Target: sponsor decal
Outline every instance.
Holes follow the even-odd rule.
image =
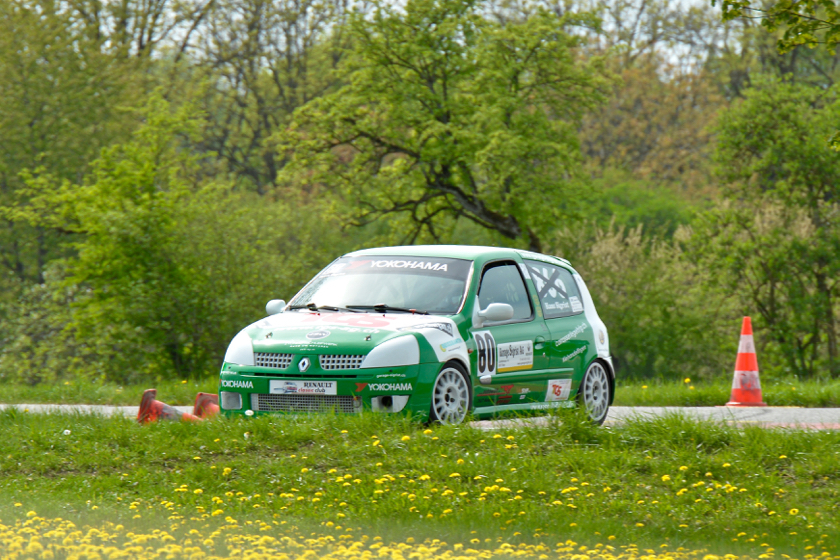
[[[497,354],[496,356],[496,343],[494,338],[490,331],[479,331],[473,333],[477,350],[476,354],[477,370],[478,377],[493,375],[496,373]]]
[[[252,381],[236,380],[230,380],[222,379],[220,383],[223,388],[231,388],[254,389]]]
[[[462,341],[458,339],[448,341],[444,343],[439,345],[442,352],[453,351],[461,347],[460,346]]]
[[[412,383],[356,383],[356,388],[355,392],[362,392],[366,387],[369,392],[383,392],[406,391],[413,391]]]
[[[529,340],[523,341],[500,344],[498,346],[498,362],[497,366],[498,372],[503,372],[532,369],[533,365],[533,342]]]
[[[559,346],[572,339],[577,337],[577,336],[585,331],[588,326],[586,322],[583,322],[577,327],[572,331],[568,333],[556,341],[554,345]]]
[[[500,387],[505,394],[508,394],[512,390],[514,386],[511,384],[507,385],[504,385],[500,386]]]
[[[406,375],[401,373],[391,373],[387,374],[380,374],[375,377],[377,378],[402,378],[406,377]]]
[[[307,333],[306,337],[311,340],[316,340],[328,337],[331,334],[329,330],[317,330],[319,331],[314,331]]]
[[[526,394],[530,392],[530,388],[526,387],[519,390],[521,394]]]
[[[272,380],[269,384],[269,390],[271,394],[301,394],[324,395],[337,395],[337,381],[286,381]]]
[[[575,406],[574,401],[567,401],[563,402],[539,403],[532,404],[529,408],[532,410],[544,410],[552,408],[574,408]]]
[[[448,270],[447,264],[427,261],[390,260],[376,260],[371,262],[371,268],[393,268],[412,269],[431,270],[444,272]]]
[[[337,343],[327,342],[319,342],[291,343],[284,343],[290,348],[329,348],[334,347],[338,345]]]
[[[380,316],[372,316],[368,314],[348,313],[341,313],[321,314],[311,313],[301,320],[302,323],[324,323],[354,327],[374,329],[387,326],[391,323],[393,319]],[[378,332],[378,330],[365,330],[364,332]]]
[[[585,351],[587,347],[587,345],[583,345],[570,354],[562,358],[562,362],[567,362],[573,359],[577,356]]]
[[[600,344],[604,344],[605,342],[605,332],[604,334],[603,330],[599,330],[599,340]]]
[[[450,336],[454,336],[454,332],[453,325],[449,323],[439,322],[420,324],[408,327],[403,327],[396,329],[399,331],[414,331],[424,329],[436,329],[442,331]]]
[[[583,311],[583,307],[578,297],[576,296],[569,296],[569,303],[571,304],[572,312],[577,313]]]
[[[559,380],[549,380],[545,401],[549,402],[554,401],[565,401],[569,399],[571,390],[572,380],[570,379],[563,379]]]

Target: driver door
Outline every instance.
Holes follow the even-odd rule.
[[[480,381],[474,390],[476,412],[480,414],[508,408],[515,409],[516,405],[530,402],[539,389],[539,380],[544,378],[549,366],[548,359],[542,349],[545,342],[549,337],[549,332],[541,317],[536,314],[519,267],[514,261],[501,261],[486,264],[482,272],[475,305],[476,310],[485,309],[492,303],[505,303],[513,308],[513,317],[507,321],[488,322],[476,327],[477,314],[474,314],[474,323],[471,333],[475,347],[472,366]]]

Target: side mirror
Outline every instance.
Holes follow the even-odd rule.
[[[282,313],[286,305],[285,301],[281,299],[270,300],[266,305],[266,311],[269,316],[277,314]]]
[[[504,303],[491,303],[486,309],[478,311],[473,323],[473,328],[480,328],[487,322],[497,322],[506,321],[514,317],[514,310],[511,305]]]

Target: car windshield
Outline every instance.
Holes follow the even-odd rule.
[[[375,305],[381,313],[383,304],[387,311],[412,310],[437,314],[455,314],[460,308],[472,262],[467,260],[431,257],[381,256],[342,257],[325,269],[297,294],[290,304],[291,308],[302,308],[312,303],[319,308],[335,307],[363,311],[374,311]]]

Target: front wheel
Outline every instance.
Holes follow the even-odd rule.
[[[588,368],[581,384],[578,396],[580,402],[583,404],[588,415],[593,422],[599,425],[605,421],[608,411],[611,398],[611,387],[609,375],[603,365],[599,362],[595,360]]]
[[[430,414],[431,421],[446,424],[460,424],[466,417],[471,405],[471,389],[466,373],[458,366],[454,364],[447,364],[437,376],[432,391],[432,400]]]

